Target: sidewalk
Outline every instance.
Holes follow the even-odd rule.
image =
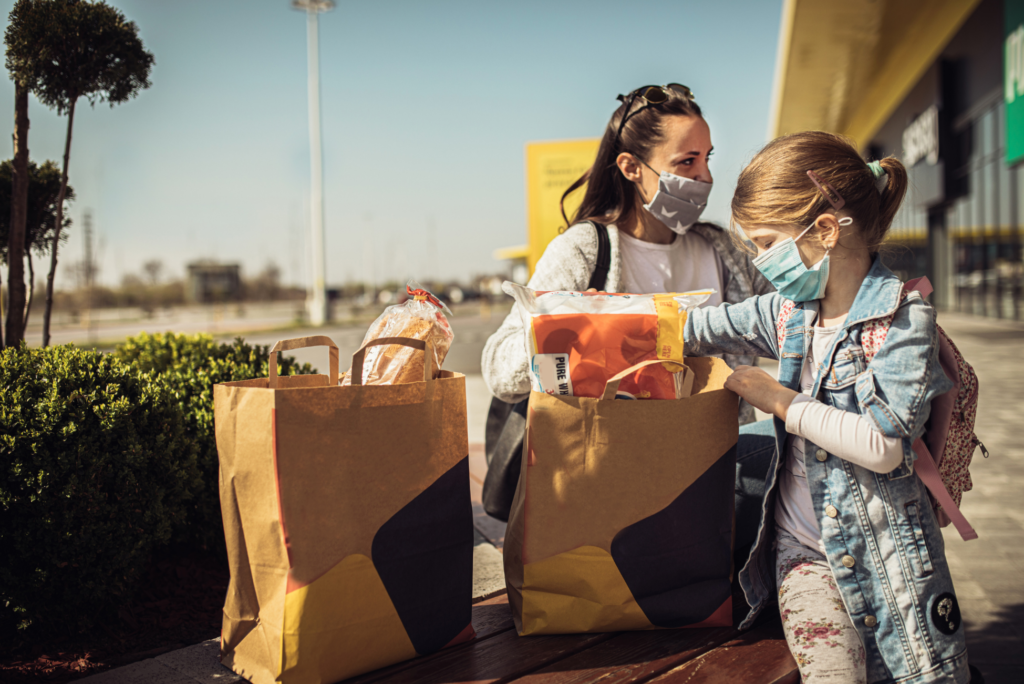
[[[965,493],[961,509],[978,533],[979,539],[965,543],[951,526],[944,530],[946,550],[967,631],[970,661],[982,670],[988,684],[1024,682],[1024,510],[1022,492],[1024,481],[1024,440],[1020,439],[1024,401],[1024,325],[953,313],[941,313],[937,319],[978,374],[980,387],[980,400],[975,431],[992,456],[985,460],[980,449],[975,454],[971,470],[974,489]]]
[[[1024,482],[1024,444],[1014,429],[1022,423],[1021,408],[1024,404],[1024,325],[944,312],[939,320],[979,375],[981,394],[976,432],[992,456],[984,460],[979,449],[972,471],[974,490],[965,494],[962,510],[979,533],[979,540],[963,542],[952,527],[944,531],[946,550],[965,621],[971,661],[983,671],[987,684],[1016,684],[1024,680],[1024,508],[1018,482]],[[490,396],[479,374],[467,374],[467,390],[472,489],[478,534],[474,558],[474,597],[486,596],[505,587],[499,550],[505,526],[482,516],[479,500],[484,465],[482,444]],[[197,682],[232,682],[241,680],[218,663],[218,639],[212,640],[81,680],[93,684],[193,684]]]

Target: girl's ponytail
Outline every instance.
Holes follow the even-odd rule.
[[[905,196],[908,184],[908,176],[905,167],[897,158],[890,156],[884,158],[878,162],[885,174],[885,184],[881,191],[881,200],[874,234],[869,242],[876,247],[881,244],[892,223],[899,208]]]

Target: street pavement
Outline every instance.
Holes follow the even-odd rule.
[[[976,371],[980,382],[980,399],[976,430],[992,456],[986,460],[978,450],[971,472],[975,488],[965,494],[962,509],[979,534],[979,539],[964,543],[951,526],[944,531],[947,555],[965,623],[971,662],[982,670],[988,684],[1018,684],[1024,681],[1024,501],[1020,488],[1024,482],[1024,445],[1015,430],[1022,426],[1021,407],[1024,403],[1024,324],[942,312],[938,319]],[[206,642],[85,679],[92,684],[131,684],[153,682],[172,684],[236,681],[236,677],[217,662],[217,639]],[[444,367],[467,374],[467,403],[471,452],[480,450],[490,395],[480,375],[480,354],[487,337],[500,323],[504,314],[489,316],[462,316],[451,320],[457,336]],[[474,566],[475,596],[482,596],[504,586],[499,552],[478,534]],[[364,329],[340,328],[287,332],[287,337],[327,333],[339,346],[343,360],[359,347]],[[306,350],[295,353],[300,361],[309,361],[322,369],[327,364],[324,350]],[[248,342],[271,344],[283,336],[277,332],[247,335]],[[766,370],[775,369],[773,363],[765,363]]]
[[[489,337],[504,319],[508,308],[500,310],[485,309],[480,313],[454,315],[449,320],[454,333],[454,340],[443,365],[445,369],[469,375],[478,375],[481,371],[480,361],[484,345]],[[350,367],[352,354],[359,348],[369,324],[360,326],[326,326],[322,328],[311,328],[266,332],[251,332],[243,336],[250,344],[271,345],[282,339],[316,335],[328,336],[338,345],[342,372]],[[309,362],[323,373],[327,363],[327,354],[323,347],[289,352],[300,363]],[[224,342],[234,340],[235,334],[224,334],[219,336]]]
[[[301,314],[302,302],[267,302],[229,305],[197,305],[179,306],[147,312],[137,307],[98,309],[90,312],[54,311],[51,323],[51,343],[56,345],[70,343],[86,348],[97,346],[104,348],[143,331],[154,333],[170,330],[182,333],[228,334],[237,331],[266,330],[291,326]],[[31,347],[42,343],[42,314],[38,305],[33,310],[25,335],[26,341]]]

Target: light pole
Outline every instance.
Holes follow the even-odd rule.
[[[322,146],[321,140],[318,32],[318,15],[335,7],[334,0],[291,0],[291,8],[307,12],[308,74],[309,120],[311,156],[311,196],[312,268],[313,282],[307,297],[307,307],[310,323],[315,326],[323,326],[327,317],[327,305],[325,285],[325,268],[326,262],[324,242],[323,211]]]

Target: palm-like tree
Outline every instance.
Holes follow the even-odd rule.
[[[101,1],[69,0],[17,0],[5,37],[8,47],[8,69],[35,94],[42,104],[68,117],[60,190],[56,204],[43,328],[43,346],[49,345],[53,289],[60,242],[75,110],[79,99],[84,98],[92,105],[104,101],[112,106],[128,101],[150,85],[149,76],[155,58],[144,47],[135,24],[127,20],[123,13]],[[12,46],[17,46],[15,66],[12,70]],[[19,180],[15,167],[15,184]]]

